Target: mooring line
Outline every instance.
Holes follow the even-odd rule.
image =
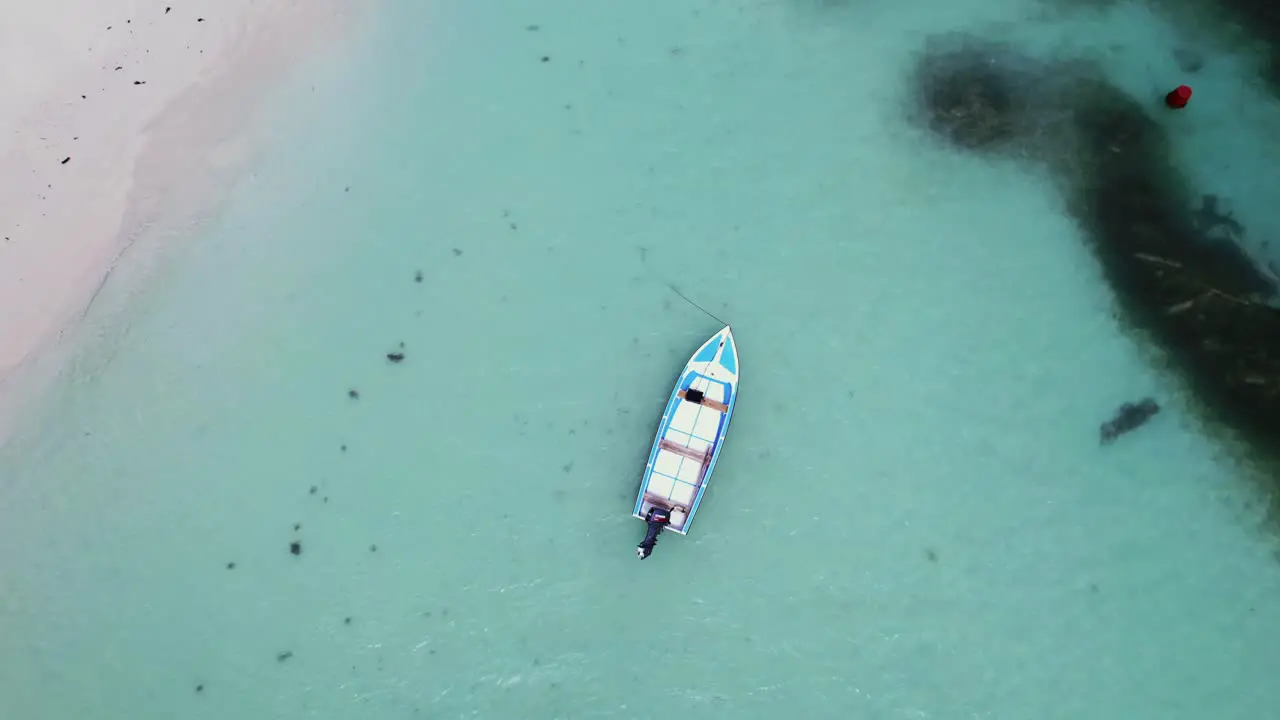
[[[667,283],[667,287],[689,304],[711,318],[723,325],[728,326],[729,324],[707,310],[684,294],[673,283]]]

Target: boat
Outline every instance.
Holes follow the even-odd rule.
[[[736,402],[739,380],[739,365],[736,345],[730,326],[725,326],[704,343],[692,356],[681,373],[670,395],[656,433],[632,515],[647,522],[648,528],[645,538],[637,548],[637,556],[643,560],[651,554],[661,532],[670,530],[681,535],[688,534],[719,457]]]

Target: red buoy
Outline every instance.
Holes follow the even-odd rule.
[[[1174,109],[1180,109],[1185,107],[1192,95],[1192,89],[1188,86],[1184,85],[1180,85],[1167,94],[1165,100],[1167,106]]]

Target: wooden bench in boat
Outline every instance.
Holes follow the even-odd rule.
[[[677,527],[683,527],[688,514],[687,508],[681,504],[673,503],[670,499],[662,497],[653,493],[646,492],[644,496],[646,502],[653,506],[665,509],[672,513],[671,520],[671,525]]]
[[[680,398],[722,413],[728,413],[728,405],[711,399],[704,396],[699,392],[694,396],[698,399],[688,399],[686,390],[680,390],[677,394]]]
[[[674,453],[705,466],[711,456],[711,446],[702,451],[696,450],[664,438],[660,441],[659,445],[660,449]]]

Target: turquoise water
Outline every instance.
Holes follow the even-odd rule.
[[[278,102],[276,143],[223,209],[121,313],[97,312],[77,368],[0,458],[0,705],[11,718],[651,718],[677,713],[709,718],[1267,718],[1280,698],[1271,668],[1280,657],[1280,574],[1264,512],[1269,500],[1219,441],[1206,438],[1175,381],[1152,370],[1147,351],[1116,327],[1110,293],[1048,180],[1023,167],[955,154],[902,122],[903,76],[925,35],[958,27],[1035,41],[1053,30],[1034,5],[1008,2],[976,8],[821,2],[413,3],[387,2],[376,27],[338,67],[311,67]],[[628,516],[654,427],[679,367],[719,324],[679,298],[670,283],[734,326],[742,354],[743,392],[716,475],[689,538],[665,537],[643,565],[633,555],[644,526]],[[1103,450],[1096,429],[1122,401],[1157,396],[1166,408],[1151,424]]]

